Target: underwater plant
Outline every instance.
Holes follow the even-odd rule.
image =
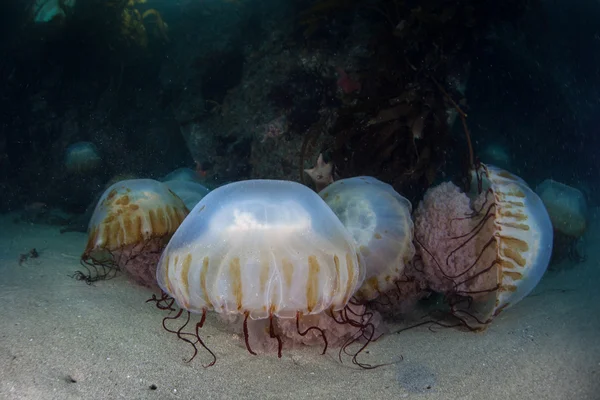
[[[526,2],[510,2],[472,1],[453,2],[438,0],[419,1],[389,0],[358,1],[354,0],[316,0],[304,9],[297,21],[298,30],[302,30],[302,40],[312,47],[322,47],[330,51],[331,42],[360,47],[362,54],[347,60],[351,65],[347,70],[341,66],[335,66],[343,104],[336,114],[335,122],[327,129],[311,129],[304,137],[299,164],[304,168],[305,159],[313,154],[323,153],[328,161],[332,162],[341,178],[365,175],[387,182],[410,199],[417,199],[437,179],[439,168],[445,164],[456,140],[449,135],[455,116],[465,117],[467,109],[465,91],[470,69],[469,60],[491,24],[506,19],[514,18],[514,14],[523,10]],[[352,39],[343,27],[370,25],[369,44]],[[464,163],[465,171],[472,166],[474,159]]]
[[[120,30],[123,37],[130,43],[134,43],[145,48],[148,44],[148,36],[145,21],[146,18],[151,17],[154,19],[154,24],[153,35],[157,38],[165,42],[169,42],[168,33],[168,27],[162,18],[161,14],[155,9],[148,9],[142,12],[136,7],[140,4],[145,4],[148,0],[120,0],[106,3],[108,6],[113,8],[120,17]]]

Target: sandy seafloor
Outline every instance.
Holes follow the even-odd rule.
[[[362,361],[374,363],[389,362],[402,355],[404,361],[369,371],[358,369],[347,360],[340,365],[335,348],[322,357],[319,348],[301,348],[285,352],[280,360],[274,354],[251,356],[237,337],[228,332],[211,316],[203,329],[205,340],[218,357],[216,366],[206,369],[201,366],[210,357],[202,351],[190,364],[183,361],[191,356],[191,347],[162,329],[163,312],[144,302],[152,295],[145,289],[137,287],[123,277],[89,286],[68,276],[79,267],[78,261],[87,236],[77,233],[59,234],[59,227],[12,223],[13,216],[0,216],[0,399],[289,399],[568,399],[573,400],[600,399],[600,210],[596,208],[584,242],[586,261],[575,265],[564,264],[556,271],[549,271],[532,296],[500,315],[484,334],[445,329],[432,333],[425,327],[387,336],[372,344]],[[18,255],[34,247],[41,251],[40,257],[18,266]]]

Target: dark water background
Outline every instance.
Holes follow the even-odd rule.
[[[334,160],[340,178],[368,173],[388,182],[415,201],[433,181],[457,176],[468,157],[460,120],[447,129],[438,123],[443,107],[452,108],[431,82],[435,78],[465,109],[476,153],[485,161],[490,147],[502,149],[508,169],[526,179],[532,186],[549,177],[583,190],[592,205],[598,203],[599,160],[598,75],[600,5],[589,2],[551,1],[512,2],[464,1],[457,3],[435,0],[425,2],[355,1],[221,1],[217,0],[151,1],[143,4],[81,0],[49,23],[36,23],[34,2],[7,0],[0,5],[0,189],[0,211],[16,210],[36,201],[68,213],[82,213],[113,176],[159,177],[178,167],[202,167],[207,186],[256,177],[305,180],[298,163],[310,168],[320,151]],[[397,95],[415,85],[419,99],[431,95],[435,103],[416,151],[428,151],[431,156],[418,166],[410,141],[401,141],[389,158],[360,160],[357,152],[379,155],[387,151],[371,137],[346,143],[349,122],[330,123],[331,118],[349,109],[360,119],[360,107],[378,97],[392,97],[385,79],[398,66]],[[95,143],[103,161],[102,168],[83,175],[71,175],[64,169],[66,147],[81,140]],[[264,124],[285,113],[289,127],[279,138],[263,140]],[[361,91],[345,95],[338,86],[339,67],[363,84]],[[165,36],[157,33],[158,21],[153,14],[139,20],[145,35],[135,34],[135,16],[154,8],[164,23]],[[395,179],[419,168],[428,172],[408,179]],[[458,93],[451,83],[458,76],[467,89]],[[406,153],[413,159],[405,163],[394,162]],[[318,129],[321,140],[306,140]],[[368,106],[364,115],[372,116],[377,107]],[[307,151],[299,158],[304,141],[308,141]],[[122,13],[131,15],[126,23]]]

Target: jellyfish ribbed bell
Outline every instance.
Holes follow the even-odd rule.
[[[497,248],[497,258],[496,262],[498,287],[493,305],[488,308],[487,313],[488,317],[496,316],[503,310],[515,304],[529,294],[540,281],[549,264],[553,245],[553,227],[548,213],[539,196],[520,178],[505,170],[492,166],[487,166],[482,164],[476,173],[487,181],[494,195],[495,209],[494,225],[496,229],[494,234]]]
[[[475,185],[478,190],[469,197],[450,182],[444,183],[428,191],[415,214],[416,241],[419,245],[423,266],[412,273],[423,280],[430,289],[448,295],[451,300],[453,314],[476,329],[483,329],[503,310],[515,304],[531,292],[541,279],[548,266],[552,250],[553,230],[548,213],[541,200],[522,179],[502,169],[481,164],[473,173]]]
[[[295,318],[299,315],[318,314],[326,310],[342,310],[364,279],[365,270],[352,237],[332,211],[319,196],[305,186],[293,182],[268,180],[251,180],[228,184],[209,193],[195,207],[174,235],[165,249],[158,264],[157,279],[161,288],[176,300],[181,307],[193,312],[212,310],[222,314],[247,314],[253,319],[264,319],[270,317]]]
[[[381,294],[396,288],[396,283],[402,276],[406,264],[411,261],[415,254],[415,249],[412,242],[414,226],[411,217],[412,206],[410,202],[395,191],[391,186],[372,177],[355,177],[337,181],[322,190],[319,194],[331,208],[352,235],[365,261],[366,271],[365,281],[355,296],[360,300],[373,300]]]
[[[111,251],[156,237],[160,237],[174,233],[186,216],[188,211],[182,200],[171,191],[163,183],[149,179],[136,179],[117,182],[108,188],[100,199],[95,209],[89,225],[86,252],[96,249],[103,249]]]
[[[108,266],[116,266],[127,271],[130,276],[140,284],[151,287],[156,286],[156,264],[162,250],[171,236],[186,217],[188,210],[182,200],[161,182],[149,179],[136,179],[117,182],[108,188],[101,197],[94,211],[88,229],[88,242],[82,260]]]

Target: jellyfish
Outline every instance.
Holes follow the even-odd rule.
[[[505,169],[509,168],[514,164],[511,153],[510,148],[506,143],[499,142],[488,143],[482,150],[479,157],[483,162],[492,164],[497,167]]]
[[[77,142],[68,147],[65,154],[65,166],[68,172],[73,173],[81,174],[93,171],[99,168],[102,162],[98,149],[92,142]]]
[[[582,238],[589,226],[589,211],[586,196],[582,191],[576,188],[550,179],[546,179],[536,187],[535,191],[540,197],[547,209],[554,229],[554,245],[551,263],[558,262],[567,257],[572,261],[578,263],[583,262],[586,258],[580,248]]]
[[[163,183],[149,179],[135,179],[117,182],[108,188],[100,198],[92,215],[88,229],[88,242],[82,257],[82,265],[94,268],[95,274],[76,274],[77,279],[84,279],[89,283],[103,278],[117,270],[123,270],[140,285],[156,288],[156,265],[162,251],[170,238],[188,214],[188,210],[182,200]]]
[[[35,23],[46,23],[54,21],[64,22],[67,14],[75,5],[75,0],[36,0],[32,8],[33,12],[33,19]]]
[[[473,171],[477,190],[469,197],[452,183],[446,182],[428,191],[415,214],[415,240],[421,261],[415,271],[431,290],[445,294],[450,305],[452,315],[459,319],[459,323],[473,330],[484,330],[499,313],[517,303],[531,292],[541,279],[549,264],[553,242],[553,230],[548,213],[541,200],[522,179],[502,169],[482,164]]]
[[[247,180],[226,185],[213,190],[200,201],[175,233],[165,249],[157,266],[157,281],[164,294],[163,299],[156,299],[158,307],[172,309],[173,298],[181,309],[176,317],[187,309],[186,327],[190,312],[202,315],[193,333],[183,333],[182,328],[175,330],[180,338],[192,343],[188,336],[208,350],[199,334],[208,312],[213,311],[242,337],[248,352],[276,350],[280,358],[283,345],[323,343],[323,354],[329,345],[341,344],[344,351],[350,343],[364,341],[352,360],[362,366],[368,366],[356,361],[356,356],[375,335],[374,318],[361,306],[350,300],[365,278],[364,263],[351,235],[323,200],[306,186],[291,181],[261,180]]]
[[[198,202],[205,196],[209,193],[209,189],[198,183],[192,181],[180,180],[173,180],[171,181],[165,181],[164,184],[181,199],[189,210],[193,209]]]
[[[369,301],[398,288],[397,284],[403,277],[405,265],[412,260],[415,254],[415,249],[412,242],[414,226],[411,217],[412,207],[410,202],[395,191],[391,186],[372,177],[361,176],[337,181],[330,185],[319,193],[353,237],[365,261],[366,271],[365,281],[354,296],[361,301]]]
[[[174,170],[166,175],[166,176],[160,180],[164,182],[169,181],[183,181],[201,183],[197,172],[190,168],[183,167]]]

